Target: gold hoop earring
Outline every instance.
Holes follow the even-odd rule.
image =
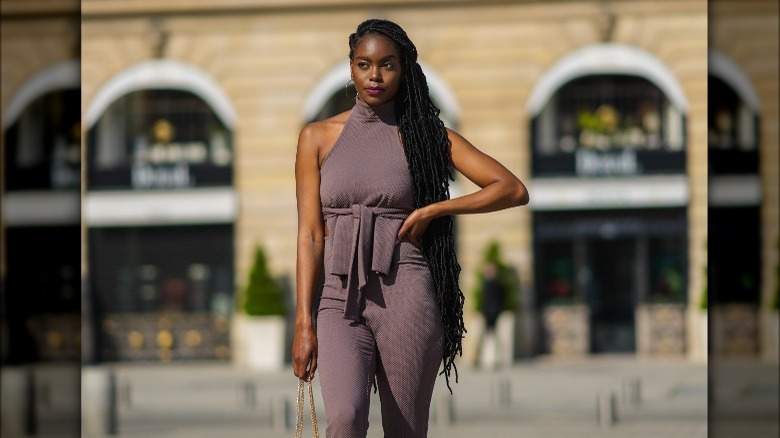
[[[345,95],[347,99],[354,99],[356,96],[357,98],[357,90],[354,86],[354,82],[353,79],[350,79],[345,85]],[[353,88],[355,88],[356,95],[352,97],[351,98],[348,94],[348,90],[350,83],[351,81],[353,84]]]

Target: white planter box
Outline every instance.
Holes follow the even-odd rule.
[[[715,318],[713,326],[713,352],[720,358],[757,358],[760,352],[759,325],[759,310],[755,304],[716,304],[710,311],[711,316]]]
[[[546,334],[547,351],[552,355],[559,356],[575,356],[588,354],[590,350],[590,327],[589,320],[590,316],[589,307],[583,304],[573,305],[556,305],[544,307],[543,321]]]
[[[635,311],[636,323],[636,336],[637,354],[651,356],[682,356],[686,350],[686,305],[674,303],[642,303],[637,306]]]
[[[285,318],[281,316],[249,316],[242,314],[234,314],[233,321],[232,339],[233,361],[235,365],[256,370],[278,370],[284,367],[285,328]]]

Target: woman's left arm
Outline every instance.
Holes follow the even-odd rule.
[[[479,150],[455,131],[447,129],[450,142],[450,154],[454,167],[462,174],[482,189],[464,196],[431,204],[416,210],[406,219],[399,232],[399,241],[406,237],[419,247],[422,235],[430,222],[437,217],[458,214],[484,213],[527,204],[529,200],[529,194],[524,184],[501,163]]]

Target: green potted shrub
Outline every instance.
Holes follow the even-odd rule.
[[[255,249],[254,261],[248,277],[247,283],[242,293],[242,298],[241,303],[243,312],[247,315],[252,316],[284,316],[286,313],[285,304],[282,287],[275,277],[272,276],[268,266],[267,258],[263,247],[258,245]]]
[[[268,266],[268,261],[264,248],[259,244],[255,249],[254,258],[246,283],[240,295],[239,310],[234,319],[233,343],[234,347],[234,360],[238,365],[255,369],[281,369],[284,364],[285,318],[286,312],[284,291],[279,281],[271,273]]]
[[[689,314],[692,318],[692,324],[691,336],[694,337],[689,344],[689,357],[694,360],[701,361],[708,361],[709,339],[709,316],[708,279],[708,264],[705,262],[702,268],[703,278],[703,287],[696,307]],[[708,247],[706,238],[704,241],[704,248],[706,253]]]

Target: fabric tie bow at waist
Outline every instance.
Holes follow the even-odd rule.
[[[344,318],[356,321],[360,319],[360,305],[363,291],[366,285],[369,270],[382,275],[387,275],[391,270],[397,235],[404,220],[409,214],[408,210],[398,208],[376,207],[355,204],[348,208],[323,208],[323,215],[330,225],[332,218],[336,221],[331,230],[333,248],[332,255],[331,275],[347,276],[348,293],[345,301]],[[353,275],[357,275],[357,288],[353,287]]]

